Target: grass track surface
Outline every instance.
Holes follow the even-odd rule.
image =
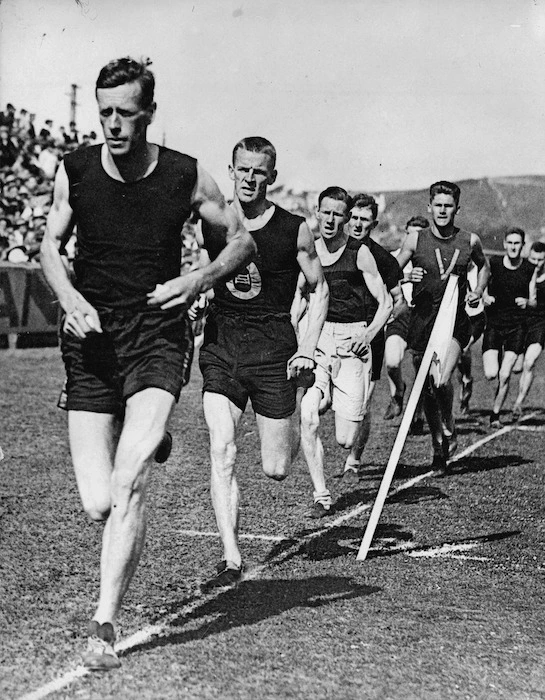
[[[218,538],[197,534],[216,531],[208,491],[209,476],[207,434],[200,404],[200,377],[197,367],[172,420],[175,448],[166,465],[156,465],[150,492],[150,524],[142,561],[125,601],[121,618],[122,669],[108,675],[87,674],[73,679],[47,698],[222,698],[494,699],[515,700],[545,698],[545,621],[543,599],[545,566],[543,377],[541,364],[528,403],[537,415],[521,429],[502,434],[454,464],[452,476],[425,476],[429,469],[429,435],[408,438],[393,485],[397,493],[387,501],[368,561],[356,562],[356,551],[399,423],[381,420],[388,399],[385,378],[377,387],[372,438],[364,457],[368,465],[364,479],[343,492],[335,476],[345,457],[333,443],[331,414],[323,422],[327,469],[339,509],[333,517],[317,522],[305,517],[311,504],[311,485],[301,458],[289,479],[278,485],[261,475],[255,422],[249,409],[239,428],[238,472],[242,495],[242,532],[284,539],[243,538],[243,553],[252,573],[237,589],[204,597],[195,593],[221,556]],[[0,463],[0,698],[19,698],[32,694],[77,668],[85,640],[85,629],[97,597],[101,527],[88,521],[81,510],[68,456],[65,415],[54,406],[64,376],[57,350],[0,351],[0,443],[6,457]],[[489,434],[486,410],[493,394],[476,361],[477,377],[471,415],[459,421],[461,450]]]

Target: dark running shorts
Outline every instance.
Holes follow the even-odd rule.
[[[99,315],[103,333],[93,333],[83,340],[61,332],[61,349],[67,375],[65,401],[62,395],[58,405],[63,409],[123,415],[125,402],[129,397],[146,388],[160,388],[170,393],[178,400],[181,389],[188,381],[193,351],[193,341],[190,324],[186,319],[185,310],[177,307],[169,310],[100,310]]]
[[[435,314],[424,317],[418,314],[417,308],[412,308],[408,337],[407,341],[409,348],[418,354],[425,351],[436,318]],[[471,323],[463,307],[458,307],[454,325],[453,338],[457,342],[461,349],[466,348],[471,338]]]
[[[260,317],[253,317],[240,314],[225,314],[215,309],[209,314],[205,328],[204,342],[199,355],[199,363],[203,378],[203,392],[217,393],[225,396],[240,409],[244,410],[249,398],[255,412],[265,417],[276,419],[286,418],[294,413],[296,405],[296,386],[286,375],[288,361],[297,349],[297,340],[289,317],[271,315]]]
[[[484,332],[482,351],[483,353],[489,350],[506,351],[514,352],[516,354],[520,354],[524,351],[524,347],[526,334],[526,328],[522,323],[511,327],[499,328],[492,325],[487,325]]]
[[[545,348],[545,319],[537,319],[528,323],[526,333],[524,345],[524,351],[532,344],[538,344]]]
[[[371,376],[371,381],[377,381],[380,379],[385,350],[385,336],[384,329],[381,329],[373,339],[370,344],[372,353]]]
[[[471,327],[471,338],[472,342],[476,342],[483,335],[486,324],[486,315],[484,311],[478,314],[473,316],[469,316],[470,323]]]
[[[406,343],[408,336],[411,314],[411,309],[408,307],[394,319],[388,323],[385,329],[385,335],[386,339],[392,336],[400,336]]]

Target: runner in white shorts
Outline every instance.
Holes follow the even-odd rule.
[[[317,214],[321,237],[315,243],[329,289],[328,315],[318,342],[315,358],[317,363],[315,384],[306,391],[301,403],[301,442],[314,488],[314,503],[311,513],[312,518],[332,514],[332,497],[325,483],[323,449],[319,434],[319,415],[331,406],[335,412],[335,429],[337,443],[348,450],[352,447],[365,413],[371,366],[370,342],[387,321],[392,307],[391,299],[379,274],[374,258],[367,247],[348,237],[344,230],[350,209],[351,199],[345,190],[339,187],[329,187],[319,195]],[[367,326],[368,308],[371,302],[379,305],[372,320]]]

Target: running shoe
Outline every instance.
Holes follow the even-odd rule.
[[[208,592],[214,589],[221,588],[232,587],[239,583],[242,579],[244,571],[244,566],[242,562],[240,566],[238,566],[231,561],[223,560],[218,563],[216,575],[201,585],[201,592]]]
[[[519,421],[522,417],[523,413],[522,407],[519,405],[514,405],[511,414],[511,418],[514,423]]]
[[[318,519],[332,514],[333,512],[332,498],[329,490],[322,492],[314,492],[314,502],[311,510],[309,514],[309,518]]]
[[[490,428],[495,429],[499,429],[503,426],[500,420],[500,415],[499,413],[495,413],[492,411],[490,415]]]
[[[401,415],[403,408],[403,402],[406,386],[404,383],[403,388],[401,393],[395,393],[393,397],[392,397],[384,415],[384,420],[391,420]]]
[[[326,504],[320,501],[316,501],[313,505],[311,510],[308,516],[313,519],[320,519],[329,516],[333,514],[333,508],[332,504]]]
[[[166,431],[155,453],[154,458],[156,463],[162,463],[166,462],[170,455],[172,450],[173,441],[172,436],[170,432]]]
[[[100,624],[96,620],[92,620],[88,626],[88,644],[86,653],[82,657],[83,665],[90,670],[97,671],[107,671],[119,668],[121,664],[114,649],[115,639],[115,634],[113,626],[110,622]]]
[[[353,466],[345,466],[342,472],[337,475],[340,480],[340,484],[342,488],[347,488],[358,483],[360,479],[360,471],[357,467]]]

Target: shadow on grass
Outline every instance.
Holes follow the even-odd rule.
[[[462,548],[466,545],[480,545],[499,541],[520,535],[520,530],[488,534],[475,537],[462,538],[425,544],[413,542],[413,533],[396,524],[385,523],[378,526],[374,535],[367,559],[403,554],[420,553],[423,557],[427,551],[436,550],[442,547]],[[345,527],[330,531],[319,540],[306,543],[306,554],[312,561],[330,559],[341,556],[353,556],[359,549],[363,535],[365,529],[353,527]]]
[[[404,504],[409,505],[418,503],[435,501],[450,498],[440,488],[429,486],[414,486],[389,497],[387,502],[391,503]]]
[[[125,655],[166,646],[183,644],[202,639],[239,627],[249,626],[298,608],[318,609],[340,600],[349,600],[371,595],[380,591],[380,587],[357,584],[347,577],[319,576],[303,579],[263,579],[243,581],[238,587],[216,595],[213,599],[203,598],[202,604],[188,613],[170,622],[166,631],[159,637],[134,646],[122,654]],[[188,603],[187,599],[178,603],[178,610]],[[171,608],[171,613],[176,613],[176,603]],[[180,629],[190,623],[192,629]]]
[[[300,549],[300,553],[306,556],[310,561],[319,561],[332,559],[344,556],[354,557],[354,551],[358,549],[364,532],[363,527],[347,526],[330,529],[320,537],[305,543]],[[373,542],[388,546],[397,545],[401,542],[410,542],[414,534],[395,524],[384,524],[377,527]]]
[[[520,535],[522,531],[518,530],[489,534],[475,537],[463,538],[429,544],[416,543],[409,545],[407,540],[396,541],[392,538],[387,541],[381,533],[378,527],[377,531],[373,539],[372,546],[368,554],[367,559],[396,555],[401,553],[408,554],[412,552],[425,554],[428,550],[436,550],[442,547],[458,547],[462,548],[466,545],[480,545],[499,541]],[[359,548],[359,541],[356,546],[353,546],[353,550]]]
[[[469,456],[461,459],[450,464],[448,472],[441,475],[442,478],[454,475],[458,475],[470,473],[475,473],[520,466],[526,464],[531,464],[534,460],[522,458],[520,455],[500,455],[488,457],[477,457]]]

